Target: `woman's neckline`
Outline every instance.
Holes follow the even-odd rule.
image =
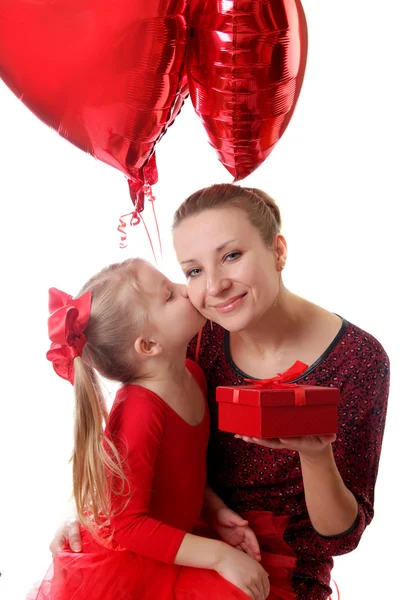
[[[323,362],[336,346],[339,341],[342,337],[348,325],[348,321],[339,315],[338,315],[342,322],[341,327],[331,342],[325,350],[300,376],[293,380],[293,383],[307,376],[318,367],[320,363]],[[230,351],[229,337],[230,333],[229,331],[225,330],[224,339],[224,349],[226,360],[234,371],[242,378],[255,380],[255,381],[260,379],[247,374],[238,367],[233,360]]]

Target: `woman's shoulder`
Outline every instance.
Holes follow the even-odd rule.
[[[350,322],[343,319],[342,334],[338,342],[338,349],[341,349],[343,354],[349,357],[349,352],[360,359],[371,358],[379,358],[389,364],[389,359],[384,348],[377,338],[368,332]]]
[[[342,325],[333,340],[319,358],[312,364],[299,379],[309,384],[330,385],[351,385],[372,380],[381,381],[388,385],[390,373],[390,365],[388,355],[380,342],[370,333],[341,317]]]
[[[224,343],[226,330],[219,325],[208,320],[201,330],[192,339],[189,343],[186,357],[198,363],[202,366],[207,363],[212,362],[220,355],[224,355]]]

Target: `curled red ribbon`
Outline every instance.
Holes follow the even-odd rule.
[[[245,382],[250,383],[254,386],[260,389],[293,389],[294,393],[295,405],[299,406],[307,403],[305,389],[295,383],[289,383],[300,376],[308,367],[308,365],[300,361],[296,361],[289,369],[282,373],[278,373],[275,377],[261,380],[244,379]],[[239,401],[239,394],[240,390],[235,390],[233,402],[238,403]]]
[[[48,320],[48,331],[49,337],[52,342],[49,350],[46,355],[47,359],[51,361],[55,372],[61,377],[69,381],[73,384],[74,380],[73,361],[76,356],[81,356],[86,339],[84,332],[87,326],[90,316],[92,293],[88,292],[76,299],[62,291],[52,287],[49,291],[49,306],[50,316]]]

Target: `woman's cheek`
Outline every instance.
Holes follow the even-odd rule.
[[[190,301],[196,309],[200,312],[202,312],[203,306],[202,302],[201,301],[201,292],[198,285],[196,286],[192,279],[190,280],[187,287],[188,297]]]

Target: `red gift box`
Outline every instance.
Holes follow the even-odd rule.
[[[304,370],[305,364],[298,362],[286,372],[274,378],[260,381],[252,381],[253,385],[239,386],[225,386],[217,387],[216,398],[218,405],[218,426],[221,431],[262,438],[282,438],[309,435],[337,434],[338,426],[337,406],[340,400],[340,390],[335,388],[316,386],[299,385],[287,382],[292,380],[299,376]]]

